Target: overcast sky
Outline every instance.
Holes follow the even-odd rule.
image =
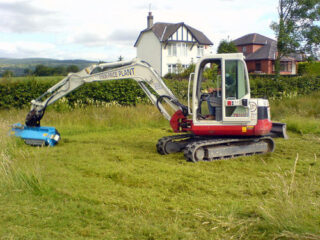
[[[136,51],[133,46],[141,30],[145,29],[147,24],[147,14],[151,3],[151,10],[154,16],[154,22],[168,22],[172,23],[183,22],[203,32],[214,44],[214,52],[221,39],[235,39],[249,33],[259,33],[274,39],[274,33],[269,27],[271,22],[277,20],[277,0],[153,0],[92,0],[88,1],[74,0],[0,0],[0,58],[8,57],[17,58],[38,57],[64,59],[81,59],[110,61],[118,59],[120,55],[127,59],[135,57]]]

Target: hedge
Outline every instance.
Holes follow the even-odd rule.
[[[279,79],[261,76],[260,77],[250,78],[251,96],[255,98],[265,98],[276,99],[293,96],[300,95],[304,95],[309,94],[315,91],[320,91],[320,77],[311,77],[305,76],[295,77],[281,76]],[[187,99],[188,89],[187,90],[188,81],[184,80],[180,81],[174,80],[165,80],[168,86],[174,93],[179,99]]]
[[[134,80],[122,80],[120,81],[99,82],[86,84],[66,96],[67,101],[72,107],[76,103],[80,103],[85,105],[94,102],[116,102],[123,105],[137,104],[140,101],[146,101],[147,98],[142,90]],[[26,80],[24,81],[10,81],[0,82],[0,109],[6,109],[11,107],[20,108],[30,105],[30,101],[38,97],[55,84],[58,81]]]
[[[263,77],[251,79],[250,84],[252,97],[263,98],[280,98],[293,96],[300,95],[305,95],[315,91],[320,91],[320,77],[311,77],[303,76],[301,77],[295,77],[291,78],[285,77],[280,77],[279,79],[273,78],[263,78]]]
[[[147,97],[135,81],[131,80],[122,80],[120,81],[113,81],[85,84],[75,91],[66,96],[67,102],[71,107],[79,103],[85,105],[95,103],[116,102],[123,105],[133,105],[139,102],[147,102]],[[280,77],[278,80],[269,78],[262,77],[251,78],[251,96],[259,98],[279,98],[300,95],[305,95],[315,91],[320,91],[320,77],[293,77],[295,78]],[[43,80],[39,79],[34,80],[6,81],[0,82],[0,109],[15,108],[20,108],[30,105],[30,101],[38,97],[58,81],[52,80]],[[184,80],[180,81],[171,79],[165,81],[168,86],[179,99],[186,100],[188,92],[187,91],[188,81]]]
[[[315,76],[319,76],[320,72],[320,62],[299,62],[298,65],[298,74],[301,75]]]

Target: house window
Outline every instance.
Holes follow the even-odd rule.
[[[246,53],[247,50],[246,47],[243,47],[242,50],[243,53]]]
[[[176,44],[172,44],[172,56],[177,56],[177,49]]]
[[[181,64],[177,63],[179,64],[168,64],[168,73],[173,73],[177,74],[181,73],[190,66],[187,64]]]
[[[202,46],[198,46],[197,49],[197,56],[200,57],[204,55],[204,47]]]
[[[167,49],[168,47],[168,56],[177,56],[177,47],[175,43],[171,43],[173,44],[168,44]]]
[[[186,43],[181,43],[181,47],[180,56],[185,57],[187,57],[188,53],[187,51],[187,47]]]
[[[280,71],[283,72],[292,72],[292,62],[280,62]]]
[[[256,62],[255,65],[255,71],[259,71],[260,73],[261,69],[261,62]]]
[[[175,64],[168,64],[168,73],[177,73],[178,72],[177,65]]]

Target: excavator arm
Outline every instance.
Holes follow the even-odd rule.
[[[31,109],[26,118],[25,125],[19,123],[12,125],[11,134],[21,138],[29,145],[38,146],[48,145],[53,146],[57,144],[60,139],[60,133],[53,127],[48,127],[40,126],[40,122],[45,113],[47,107],[66,95],[75,90],[84,84],[94,82],[99,82],[113,80],[132,79],[136,81],[151,101],[159,110],[166,119],[170,121],[172,128],[176,131],[180,130],[180,125],[187,122],[188,108],[179,102],[178,100],[156,72],[149,64],[136,58],[130,61],[122,61],[111,63],[94,64],[76,73],[72,73],[50,88],[43,94],[36,99],[31,101]],[[164,100],[175,112],[171,117],[163,104]]]
[[[46,91],[46,92],[36,99],[31,101],[31,109],[26,118],[26,126],[33,127],[38,127],[47,107],[74,90],[86,83],[106,81],[111,80],[134,79],[139,85],[148,97],[152,103],[156,106],[166,119],[170,121],[171,117],[161,102],[164,100],[176,113],[179,109],[187,116],[187,107],[180,103],[178,100],[155,71],[149,64],[136,58],[130,61],[124,61],[109,63],[104,63],[92,65],[76,73],[71,73],[66,77]],[[153,91],[152,93],[149,89],[148,85]]]

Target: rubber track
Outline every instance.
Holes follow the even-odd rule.
[[[181,134],[179,135],[175,135],[163,137],[160,139],[158,141],[156,145],[157,151],[159,154],[164,155],[169,154],[165,149],[167,144],[171,142],[176,141],[183,139],[189,138],[193,138],[195,136],[192,134]]]
[[[196,162],[199,161],[196,157],[196,152],[199,148],[204,147],[206,152],[210,147],[220,146],[231,147],[231,148],[237,144],[241,143],[245,144],[247,141],[248,145],[256,142],[257,143],[261,141],[269,141],[273,144],[271,148],[270,148],[268,152],[272,152],[274,149],[274,143],[271,137],[262,137],[260,138],[246,139],[239,138],[241,139],[214,139],[198,141],[188,144],[183,151],[186,159],[188,161]],[[249,153],[235,154],[229,154],[225,156],[215,157],[208,159],[201,159],[200,161],[204,160],[205,161],[211,161],[220,159],[231,158],[242,156],[246,156],[256,154],[260,154],[265,153],[267,152],[247,152]]]

